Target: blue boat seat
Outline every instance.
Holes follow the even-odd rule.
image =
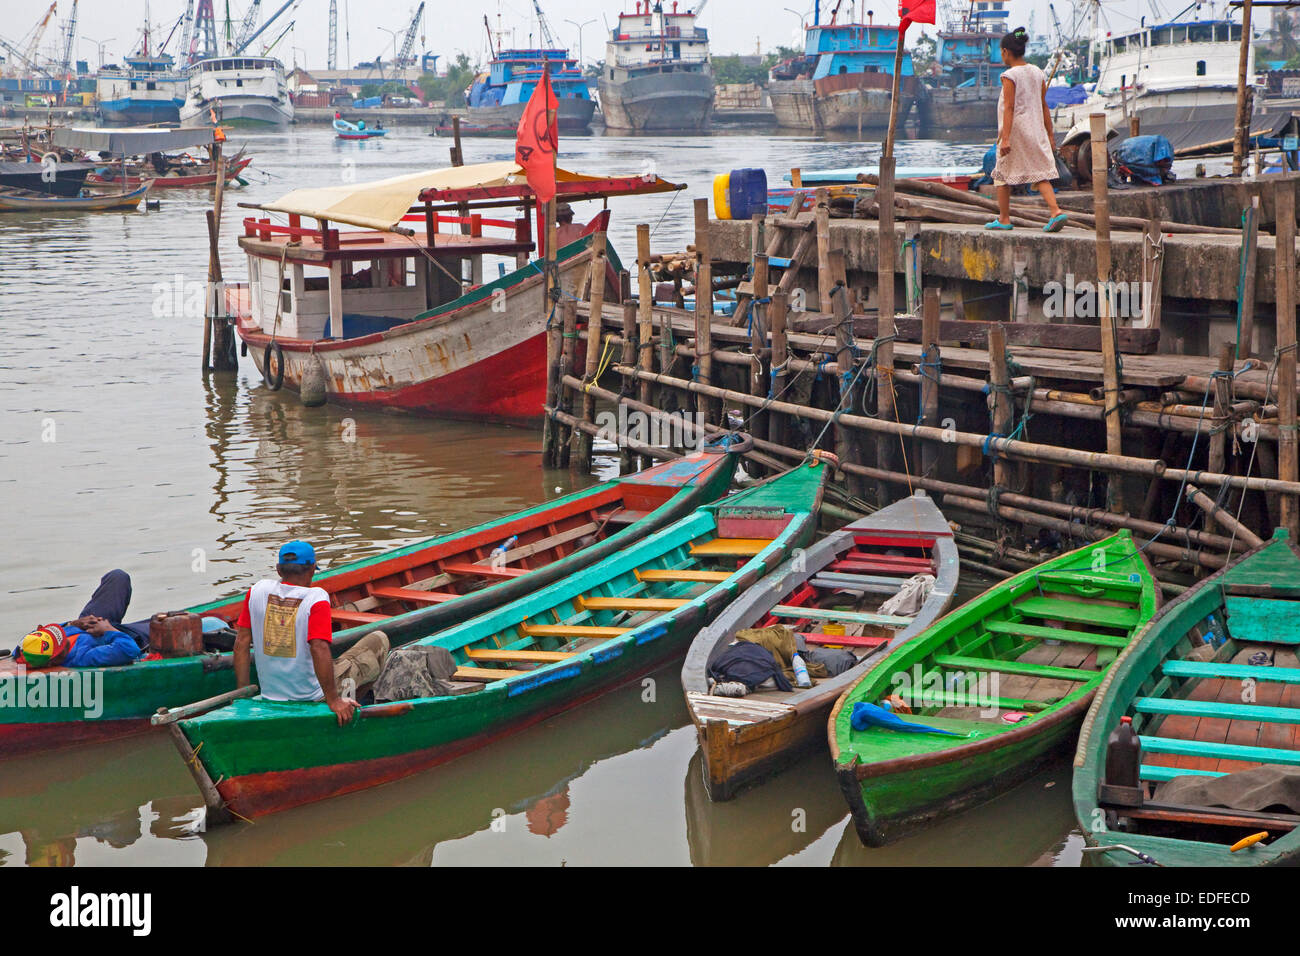
[[[1300,645],[1300,601],[1272,598],[1236,596],[1228,595],[1225,599],[1225,609],[1230,629],[1239,634],[1257,635],[1260,641]]]
[[[1139,697],[1134,702],[1134,709],[1141,713],[1175,715],[1292,724],[1300,724],[1300,708],[1271,706],[1255,704],[1238,704],[1196,700],[1149,697]]]
[[[1196,757],[1236,760],[1248,762],[1280,764],[1296,766],[1300,764],[1300,751],[1294,750],[1171,738],[1141,736],[1140,741],[1143,752]]]
[[[1261,682],[1300,684],[1300,669],[1294,668],[1234,664],[1185,660],[1166,660],[1161,667],[1166,676],[1192,678],[1219,678],[1252,679]]]
[[[1139,774],[1140,780],[1155,782],[1165,782],[1183,776],[1196,776],[1217,777],[1227,775],[1222,772],[1144,764],[1140,766]]]

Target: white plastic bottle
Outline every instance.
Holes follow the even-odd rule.
[[[808,688],[812,686],[812,682],[809,676],[806,665],[800,654],[796,652],[792,657],[792,667],[795,673],[796,681],[796,685],[801,688]]]

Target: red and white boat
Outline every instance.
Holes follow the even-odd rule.
[[[162,172],[146,162],[128,164],[124,179],[120,169],[110,166],[98,171],[91,172],[86,179],[88,185],[118,185],[124,182],[126,188],[133,189],[149,181],[154,189],[167,188],[204,188],[213,186],[218,176],[211,161],[185,158],[179,159],[168,157]],[[241,152],[230,159],[226,168],[226,179],[228,183],[236,180],[251,163],[253,158]]]
[[[298,390],[311,363],[321,364],[327,400],[348,405],[390,408],[444,417],[532,423],[540,420],[545,399],[545,331],[548,319],[541,262],[529,261],[533,199],[521,168],[511,161],[430,171],[362,185],[299,190],[258,209],[288,214],[288,225],[276,225],[268,218],[247,217],[239,244],[248,257],[249,283],[226,286],[225,302],[241,337],[269,385]],[[671,191],[680,187],[653,177],[592,177],[557,169],[558,199],[570,202],[624,194]],[[564,295],[578,295],[589,273],[593,235],[608,225],[607,209],[556,253],[558,281]],[[485,256],[516,257],[516,268],[489,282],[482,281]],[[462,214],[469,203],[475,209],[516,206],[524,215],[514,220],[485,219],[481,213]],[[615,252],[608,248],[607,301],[619,301],[617,284],[608,281],[621,267]],[[303,216],[318,220],[318,229],[303,228]],[[333,223],[349,223],[362,229],[340,232]]]

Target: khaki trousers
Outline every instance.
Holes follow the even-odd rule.
[[[363,637],[354,645],[334,660],[334,673],[336,685],[346,678],[353,678],[358,689],[373,682],[378,678],[390,649],[389,640],[383,631],[375,630]]]

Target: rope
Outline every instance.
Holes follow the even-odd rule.
[[[612,347],[613,343],[611,338],[607,338],[605,342],[605,346],[594,376],[590,381],[584,382],[583,387],[584,393],[589,394],[591,389],[605,373],[612,358]]]

